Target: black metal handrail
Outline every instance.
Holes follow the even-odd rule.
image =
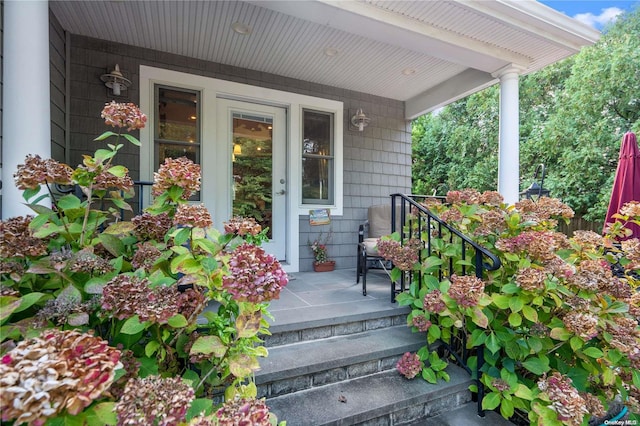
[[[434,250],[431,239],[447,237],[449,243],[459,242],[461,250],[460,255],[463,260],[470,259],[473,255],[475,275],[479,278],[483,278],[484,271],[490,271],[497,270],[501,265],[500,259],[487,249],[483,247],[461,232],[441,219],[417,200],[440,198],[445,198],[421,195],[410,195],[397,193],[391,195],[392,232],[398,232],[403,246],[416,233],[423,242],[426,249],[426,257],[437,256],[442,258],[442,254]],[[472,375],[472,371],[467,364],[470,354],[466,347],[466,335],[463,331],[460,336],[456,336],[460,344],[455,347],[445,342],[440,341],[456,360],[459,365]],[[484,347],[480,345],[477,349],[476,381],[478,392],[478,415],[484,417],[482,402],[484,395],[484,389],[480,380],[482,367],[484,363]],[[453,257],[449,257],[448,262],[444,262],[438,269],[438,278],[441,282],[444,276],[450,277],[454,272],[459,275],[469,275],[470,271],[463,261],[456,272]],[[395,302],[395,296],[406,289],[406,280],[415,280],[412,272],[401,274],[398,289],[396,283],[392,283],[391,298]],[[420,286],[422,285],[422,273],[415,278]],[[396,223],[402,224],[402,229],[396,229]],[[421,249],[420,264],[424,259]],[[400,213],[400,220],[395,216]]]

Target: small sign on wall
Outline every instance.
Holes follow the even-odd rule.
[[[331,223],[330,214],[330,209],[316,209],[309,211],[309,217],[310,225],[313,226],[322,225],[326,225]]]

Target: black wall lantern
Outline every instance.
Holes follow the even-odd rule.
[[[524,191],[520,192],[520,197],[533,200],[537,200],[543,196],[549,196],[550,192],[549,190],[544,188],[545,168],[544,164],[539,164],[536,169],[534,176],[534,180],[530,187]],[[541,176],[539,184],[537,181],[539,172]]]

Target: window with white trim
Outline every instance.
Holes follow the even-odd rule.
[[[200,92],[161,85],[155,85],[155,103],[156,107],[154,129],[154,167],[156,171],[166,158],[174,158],[185,157],[197,164],[201,164],[201,138],[199,101]],[[200,193],[191,196],[192,201],[200,201]]]
[[[334,114],[326,112],[307,109],[303,109],[302,113],[303,117],[302,160],[302,203],[312,205],[335,205],[335,157],[334,134]]]

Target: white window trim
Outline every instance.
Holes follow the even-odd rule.
[[[159,84],[201,91],[202,148],[201,157],[203,164],[206,158],[213,158],[218,155],[212,144],[207,144],[207,140],[215,140],[216,134],[217,98],[226,98],[258,103],[269,104],[285,108],[288,112],[287,133],[287,163],[288,201],[287,210],[292,219],[288,221],[287,228],[288,239],[286,271],[293,272],[299,270],[299,221],[295,218],[309,214],[309,210],[318,208],[329,209],[333,216],[343,216],[343,111],[344,107],[342,102],[267,88],[141,65],[140,70],[140,107],[148,116],[148,123],[154,123],[154,85]],[[333,205],[303,204],[301,196],[302,139],[303,135],[302,120],[302,109],[316,110],[334,114],[334,137],[335,159],[334,184],[335,197]],[[152,180],[154,168],[153,147],[153,126],[147,126],[139,132],[142,144],[140,152],[140,180]],[[215,191],[212,187],[224,171],[203,165],[202,187],[203,201],[211,211],[216,203],[214,196]],[[214,211],[215,226],[222,227],[220,219],[216,220]]]

